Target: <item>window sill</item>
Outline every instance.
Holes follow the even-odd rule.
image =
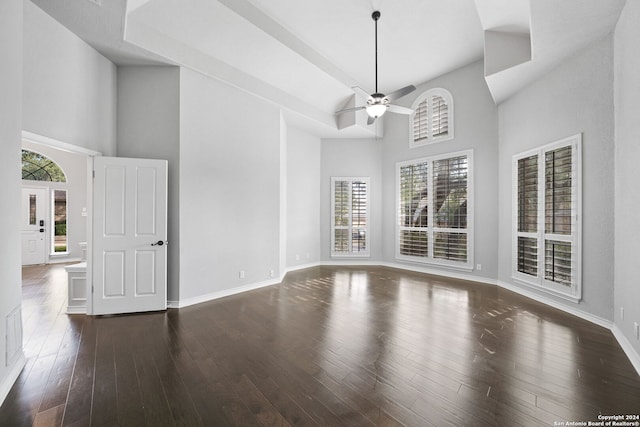
[[[460,271],[470,272],[474,271],[472,262],[462,263],[445,262],[441,262],[435,261],[431,259],[423,259],[411,257],[396,256],[396,260],[403,262],[410,263],[416,265],[421,265],[426,266],[443,268]]]
[[[512,276],[512,279],[515,283],[526,286],[528,288],[534,290],[566,300],[574,303],[579,304],[581,300],[581,296],[577,296],[572,294],[563,292],[553,289],[544,286],[538,283],[526,280],[522,278],[516,276]]]

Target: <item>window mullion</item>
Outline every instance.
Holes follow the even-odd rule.
[[[348,181],[348,194],[347,201],[349,213],[348,218],[348,244],[349,252],[352,253],[353,251],[353,214],[354,216],[353,207],[353,179]]]
[[[427,258],[433,259],[434,255],[434,240],[435,236],[434,229],[434,217],[435,213],[434,204],[434,181],[433,177],[434,173],[434,161],[429,159],[428,163],[427,186],[428,187],[427,194],[427,231],[428,241]]]
[[[545,218],[545,164],[544,151],[542,150],[537,153],[538,161],[538,201],[537,205],[538,211],[537,227],[538,265],[538,277],[539,283],[543,283],[544,279],[545,257],[545,225],[546,227]]]

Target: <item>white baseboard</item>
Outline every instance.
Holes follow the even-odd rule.
[[[574,307],[566,305],[547,297],[535,293],[514,285],[508,282],[502,281],[498,281],[498,286],[508,290],[519,294],[552,307],[576,316],[607,329],[611,330],[613,326],[613,321],[576,309]]]
[[[10,391],[15,382],[20,374],[26,363],[26,359],[23,354],[21,354],[6,377],[0,383],[0,404],[1,406]]]
[[[456,271],[452,271],[437,269],[426,267],[403,264],[382,262],[375,265],[378,265],[393,268],[415,272],[445,277],[471,281],[483,284],[493,285],[497,285],[497,280],[463,273]]]
[[[320,262],[316,262],[312,263],[308,263],[294,266],[287,267],[285,273],[281,279],[281,282],[284,278],[285,274],[291,272],[319,266],[322,265]]]
[[[639,375],[640,375],[640,354],[634,349],[632,345],[627,338],[618,327],[615,323],[611,329],[614,336],[620,345]]]
[[[214,292],[195,297],[177,301],[167,301],[168,308],[182,308],[193,305],[206,302],[225,297],[234,295],[253,290],[281,283],[283,278],[274,278],[269,280],[250,284]]]
[[[321,262],[319,265],[326,266],[380,266],[382,263],[378,262],[365,259],[353,258],[348,259],[335,259],[328,261]]]

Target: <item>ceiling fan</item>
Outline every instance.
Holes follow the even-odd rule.
[[[376,118],[380,117],[387,111],[400,114],[411,114],[414,112],[412,109],[392,104],[390,102],[400,98],[414,91],[416,88],[412,85],[407,86],[392,92],[387,95],[378,92],[378,71],[377,22],[381,15],[380,11],[374,11],[371,16],[375,23],[375,93],[369,95],[368,93],[359,87],[353,87],[353,90],[367,99],[366,105],[357,107],[343,109],[336,112],[336,114],[340,114],[351,111],[366,110],[368,116],[367,124],[370,125],[374,123]]]

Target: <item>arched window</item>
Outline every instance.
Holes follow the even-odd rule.
[[[454,117],[453,110],[453,99],[450,92],[442,88],[435,88],[427,91],[417,98],[412,107],[415,111],[411,116],[410,124],[411,124],[410,135],[411,133],[410,147],[416,147],[436,142],[453,139],[453,121]]]
[[[66,182],[66,176],[60,167],[52,160],[38,153],[22,149],[22,179],[25,180],[39,181],[60,182]]]

